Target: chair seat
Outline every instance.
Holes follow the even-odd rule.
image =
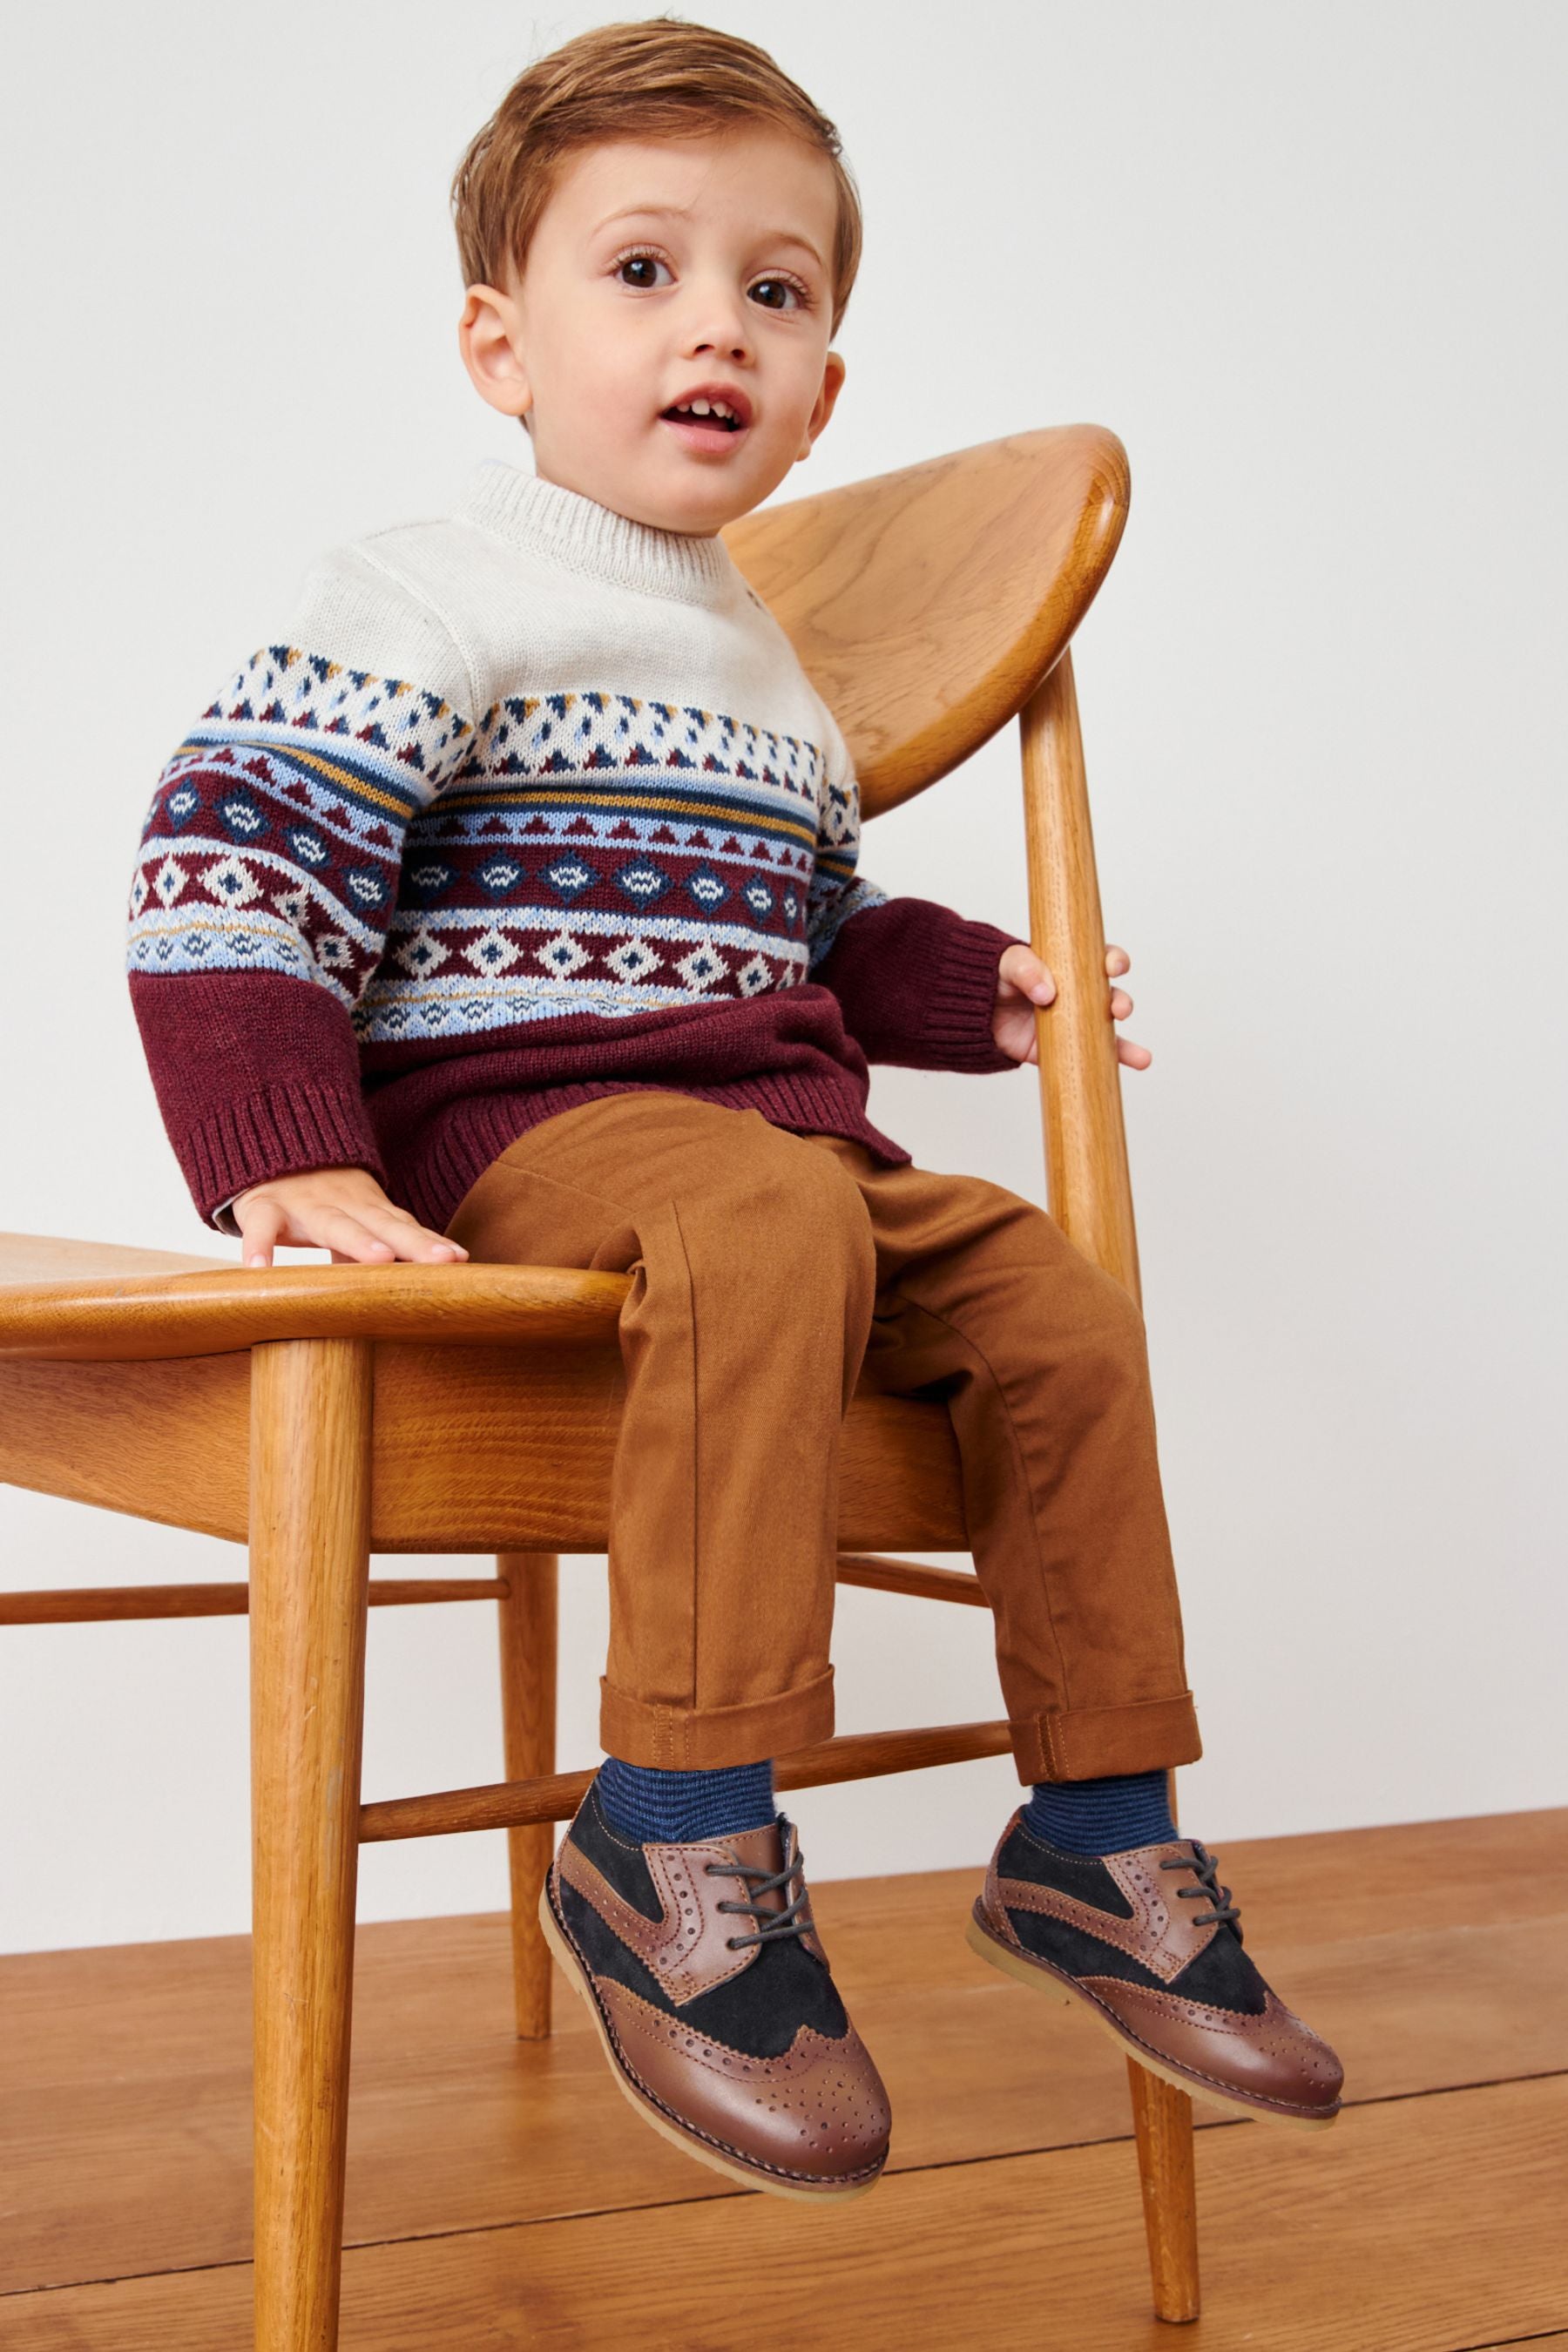
[[[376,1552],[606,1551],[610,1477],[625,1385],[616,1327],[631,1276],[569,1268],[482,1265],[300,1266],[249,1271],[206,1260],[35,1236],[0,1236],[0,1481],[238,1541],[248,1534],[249,1348],[292,1339],[363,1339],[375,1347],[372,1540]],[[839,1549],[849,1550],[966,1549],[959,1456],[946,1409],[942,1403],[858,1393],[846,1418],[841,1454]]]

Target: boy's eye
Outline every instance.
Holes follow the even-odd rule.
[[[661,269],[668,270],[668,265],[658,257],[650,253],[637,252],[622,256],[615,265],[615,274],[625,283],[639,290],[650,289],[658,284],[657,272]]]
[[[760,306],[779,310],[805,307],[807,299],[804,289],[794,280],[779,277],[770,277],[755,282],[750,289],[751,296]]]

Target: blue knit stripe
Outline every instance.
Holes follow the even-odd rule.
[[[613,1827],[641,1843],[675,1843],[695,1842],[770,1826],[777,1817],[771,1759],[736,1767],[689,1772],[638,1767],[607,1757],[597,1774],[597,1786],[605,1812]]]
[[[1177,1833],[1169,1811],[1167,1775],[1163,1769],[1143,1773],[1077,1781],[1036,1785],[1022,1815],[1025,1826],[1034,1834],[1061,1852],[1093,1857],[1175,1839]]]

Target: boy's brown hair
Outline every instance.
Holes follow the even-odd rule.
[[[508,260],[521,276],[531,238],[566,154],[612,138],[689,138],[750,121],[789,131],[820,151],[832,165],[837,187],[831,332],[837,332],[859,265],[863,232],[859,198],[835,126],[763,49],[744,39],[672,16],[598,26],[527,67],[470,142],[453,178],[450,200],[465,282],[503,286]]]

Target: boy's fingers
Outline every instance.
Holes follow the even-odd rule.
[[[295,1199],[291,1207],[261,1196],[234,1209],[241,1237],[243,1263],[247,1266],[270,1266],[278,1244],[326,1249],[334,1263],[384,1263],[395,1259],[452,1265],[467,1258],[468,1250],[443,1235],[431,1232],[389,1201],[371,1202],[349,1210],[330,1200]]]
[[[301,1234],[308,1245],[326,1248],[349,1262],[366,1263],[377,1262],[395,1255],[393,1244],[367,1229],[359,1218],[343,1210],[322,1205],[300,1218]]]
[[[1136,1069],[1142,1069],[1150,1066],[1152,1057],[1149,1049],[1129,1039],[1118,1038],[1117,1043],[1118,1059],[1123,1064]]]
[[[284,1229],[286,1221],[278,1205],[263,1201],[256,1201],[235,1208],[235,1220],[240,1230],[243,1263],[247,1268],[271,1266],[274,1248]]]
[[[1009,985],[1037,1003],[1048,1004],[1056,995],[1056,984],[1050,970],[1033,950],[1017,942],[1004,953],[999,964],[999,974]]]
[[[466,1249],[444,1236],[422,1226],[409,1214],[389,1202],[384,1206],[355,1212],[360,1223],[387,1244],[399,1258],[413,1262],[450,1263],[468,1257]]]
[[[353,1255],[363,1263],[376,1251],[386,1250],[397,1260],[439,1264],[456,1263],[468,1255],[460,1245],[419,1225],[416,1221],[389,1203],[384,1209],[379,1207],[340,1213],[356,1231],[363,1245],[353,1248]],[[351,1243],[335,1230],[331,1245],[340,1250],[349,1250]]]
[[[1129,1016],[1134,1009],[1133,1001],[1123,990],[1116,989],[1111,992],[1110,1008],[1112,1018],[1119,1021]]]
[[[1117,945],[1108,943],[1106,950],[1106,971],[1111,977],[1119,977],[1124,975],[1130,968],[1131,960],[1125,950]]]

